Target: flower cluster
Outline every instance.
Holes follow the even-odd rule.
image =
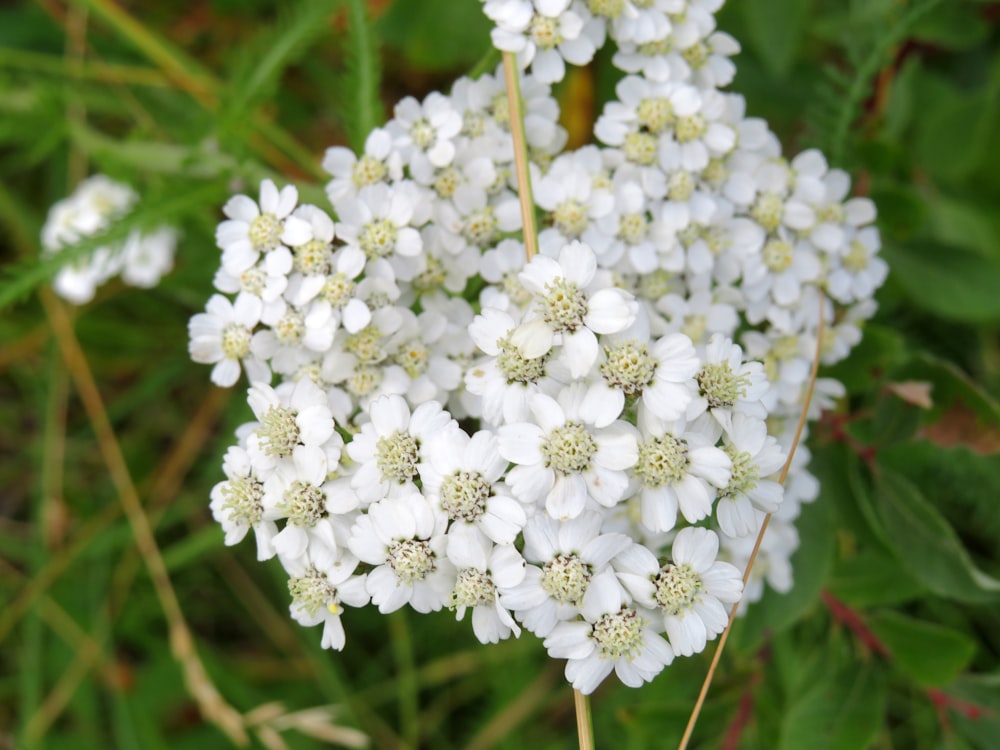
[[[84,304],[92,299],[97,287],[119,273],[126,284],[144,288],[154,287],[172,267],[177,237],[174,230],[164,227],[149,233],[132,230],[123,242],[99,247],[85,259],[64,265],[55,276],[54,289],[59,295],[76,304]],[[139,199],[132,189],[103,175],[94,175],[79,184],[73,194],[52,206],[41,234],[43,250],[48,255],[53,255],[65,248],[107,230],[112,223],[127,213]]]
[[[728,607],[762,592],[758,577],[744,591],[741,571],[765,514],[776,514],[762,552],[769,584],[787,591],[799,506],[818,495],[804,448],[797,453],[784,490],[776,480],[790,447],[822,321],[826,327],[819,348],[826,363],[845,357],[874,308],[871,296],[884,277],[871,201],[848,197],[850,181],[813,150],[786,161],[765,122],[745,117],[742,98],[718,90],[732,79],[735,41],[714,29],[715,1],[488,0],[483,9],[497,25],[493,42],[530,68],[521,83],[534,194],[543,219],[538,256],[526,258],[517,197],[508,104],[501,73],[457,81],[451,93],[400,101],[390,122],[369,134],[362,154],[331,147],[323,160],[332,212],[299,203],[296,188],[262,181],[257,196],[237,195],[227,203],[215,238],[222,252],[215,294],[190,323],[190,351],[220,385],[233,386],[245,370],[255,421],[241,427],[223,462],[225,477],[212,491],[211,509],[233,545],[253,530],[260,560],[277,556],[290,575],[291,615],[303,625],[323,625],[323,645],[339,649],[346,643],[340,617],[345,606],[470,613],[474,632],[486,644],[528,630],[540,637],[576,689],[589,694],[612,670],[629,686],[649,680],[676,657],[697,653],[725,628]],[[619,47],[614,62],[628,73],[594,128],[598,144],[569,153],[548,83],[563,77],[566,63],[584,63],[609,35]],[[836,381],[820,381],[814,414],[840,391]]]

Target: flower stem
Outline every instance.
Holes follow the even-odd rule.
[[[580,750],[594,750],[595,746],[592,721],[589,698],[578,690],[574,690],[574,702],[576,715],[578,734],[578,742]]]
[[[789,453],[779,476],[778,483],[783,485],[786,479],[804,428],[818,372],[821,355],[824,326],[823,303],[825,298],[821,296],[819,320],[815,334],[817,342],[809,380],[796,430]],[[686,750],[715,673],[734,621],[739,603],[732,605],[727,625],[720,638],[707,674],[703,682],[698,698],[690,716],[683,736],[677,750]],[[772,515],[767,513],[758,534],[753,549],[743,575],[744,589],[748,580]]]
[[[523,114],[519,83],[519,79],[514,53],[504,52],[503,56],[510,125],[513,143],[518,192],[520,202],[526,259],[530,261],[537,252],[537,233],[528,162],[527,144],[524,133]]]

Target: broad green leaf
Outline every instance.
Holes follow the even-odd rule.
[[[899,604],[915,599],[927,591],[926,587],[917,581],[887,552],[877,549],[870,549],[848,559],[838,562],[827,584],[827,588],[836,598],[853,607],[866,607]]]
[[[803,39],[806,18],[809,11],[808,3],[801,0],[744,0],[739,4],[742,9],[747,30],[748,40],[754,51],[774,75],[783,76],[789,73],[795,60]]]
[[[872,192],[871,197],[878,209],[879,224],[891,237],[908,239],[916,237],[928,220],[927,200],[912,186],[890,182],[877,186]]]
[[[984,573],[975,566],[954,530],[918,488],[903,476],[885,467],[881,467],[875,476],[878,509],[897,555],[913,576],[925,584],[933,592],[945,598],[966,602],[988,602],[1000,598],[1000,581]]]
[[[920,410],[917,406],[907,403],[897,396],[890,394],[884,394],[876,403],[872,420],[872,444],[877,447],[881,447],[906,441],[916,433],[920,423]]]
[[[888,245],[883,248],[883,254],[891,269],[891,276],[905,291],[915,305],[948,319],[971,322],[989,321],[1000,316],[1000,265],[960,247],[929,241],[915,241],[900,245]]]
[[[879,731],[885,710],[886,688],[881,666],[873,663],[862,665],[852,665],[826,677],[793,699],[788,708],[782,728],[779,750],[864,750],[872,745]]]
[[[868,619],[868,625],[889,650],[893,663],[922,685],[939,686],[950,682],[969,665],[976,649],[976,642],[962,632],[933,623],[911,618],[891,610],[885,610]]]
[[[993,147],[996,111],[993,92],[987,89],[967,93],[954,86],[950,81],[931,75],[922,76],[922,83],[926,95],[933,96],[934,107],[926,111],[918,121],[919,125],[915,144],[917,161],[936,178],[946,181],[960,181],[972,174]]]
[[[960,50],[969,49],[981,43],[989,35],[989,25],[982,22],[981,15],[982,11],[973,4],[951,2],[939,6],[912,26],[911,33],[915,39],[939,48]]]

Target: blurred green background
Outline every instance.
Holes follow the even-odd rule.
[[[172,655],[166,618],[107,464],[108,438],[93,424],[60,349],[79,341],[209,680],[251,724],[252,746],[327,747],[310,707],[336,705],[333,724],[361,729],[374,747],[567,748],[576,746],[572,691],[532,636],[486,648],[453,615],[347,611],[345,652],[321,652],[319,630],[303,630],[288,618],[286,578],[276,561],[258,565],[250,542],[228,549],[206,506],[234,427],[250,418],[241,392],[220,392],[187,356],[187,319],[204,306],[219,257],[212,236],[226,197],[265,176],[298,183],[307,201],[322,202],[320,156],[330,144],[360,145],[400,97],[442,90],[475,67],[489,49],[488,25],[476,0],[151,3],[12,1],[0,7],[0,686],[0,748],[228,748],[229,739],[199,715],[191,683]],[[692,746],[722,750],[907,748],[994,749],[1000,746],[1000,336],[1000,3],[962,0],[733,0],[718,14],[719,26],[742,42],[733,89],[747,96],[749,114],[767,118],[790,156],[813,145],[854,176],[857,192],[875,199],[891,276],[879,295],[880,310],[852,357],[827,373],[843,380],[850,395],[814,428],[810,443],[823,494],[803,512],[792,593],[768,596],[735,628]],[[151,292],[109,284],[90,305],[71,311],[39,293],[55,268],[39,260],[38,234],[49,206],[93,171],[133,184],[145,200],[133,221],[151,225],[167,220],[183,229],[176,270]],[[679,659],[654,682],[635,692],[610,681],[592,699],[599,748],[675,747],[708,664],[710,650],[695,659]],[[557,90],[572,145],[582,144],[617,78],[606,49],[590,69],[575,71]]]

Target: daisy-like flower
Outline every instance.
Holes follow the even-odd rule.
[[[487,0],[483,11],[498,25],[491,33],[494,46],[502,50],[517,53],[521,69],[531,66],[533,74],[545,84],[562,80],[565,74],[565,62],[584,66],[590,62],[598,46],[603,43],[603,30],[601,22],[591,17],[585,7],[578,5],[569,10],[570,0],[535,0],[533,4],[527,0]]]
[[[769,387],[760,362],[744,362],[742,348],[721,335],[713,335],[705,349],[703,364],[696,376],[698,387],[698,397],[688,406],[687,419],[693,419],[708,411],[728,433],[732,430],[732,421],[734,413],[741,413],[761,419],[766,418],[766,412],[760,400]]]
[[[732,462],[725,452],[715,446],[719,428],[708,433],[687,427],[682,421],[671,424],[652,418],[646,418],[640,421],[641,435],[638,450],[638,459],[632,471],[639,484],[641,522],[646,528],[655,533],[670,531],[675,525],[678,508],[689,523],[695,523],[711,514],[713,502],[720,487],[726,486],[730,476]]]
[[[335,424],[325,393],[308,378],[293,383],[283,383],[277,390],[263,383],[256,383],[250,387],[247,400],[259,423],[248,439],[248,452],[255,466],[267,472],[279,461],[292,458],[294,451],[301,447],[323,450],[327,461],[323,471],[335,469],[344,442],[335,431]]]
[[[222,209],[227,219],[219,224],[216,233],[216,244],[223,250],[222,265],[228,273],[237,277],[256,263],[260,255],[275,249],[280,245],[296,245],[309,240],[309,225],[290,215],[298,202],[297,189],[290,184],[279,190],[272,180],[266,179],[261,182],[259,204],[249,197],[241,194],[231,198]]]
[[[402,159],[398,151],[394,149],[392,134],[385,128],[376,128],[366,138],[364,152],[360,157],[346,147],[338,146],[327,149],[322,164],[323,169],[334,177],[326,186],[326,191],[331,203],[335,204],[346,198],[354,198],[359,190],[367,186],[383,182],[394,182],[402,179]]]
[[[554,518],[564,520],[580,516],[590,499],[604,507],[611,507],[623,498],[628,482],[625,469],[634,464],[638,456],[636,429],[619,418],[624,400],[621,394],[601,384],[588,385],[578,382],[561,390],[557,400],[540,393],[531,395],[529,407],[535,421],[506,425],[499,428],[499,448],[501,456],[518,465],[508,471],[507,482],[516,498],[526,503],[543,503],[547,513]]]
[[[425,402],[412,411],[401,396],[383,396],[374,401],[369,408],[370,422],[363,425],[361,433],[355,436],[347,448],[349,455],[359,466],[352,478],[351,485],[365,503],[400,494],[408,494],[416,490],[415,483],[427,458],[425,451],[432,438],[441,430],[457,428],[457,424],[437,401]]]
[[[782,499],[782,486],[775,481],[766,478],[779,470],[785,461],[785,456],[774,437],[767,435],[766,423],[742,414],[734,414],[731,429],[723,449],[733,462],[729,482],[719,492],[716,512],[719,524],[725,534],[732,537],[742,537],[754,533],[758,526],[755,510],[770,514],[778,509]]]
[[[264,481],[264,519],[276,521],[286,519],[285,527],[273,538],[274,549],[285,558],[300,558],[308,551],[316,564],[321,566],[331,562],[339,547],[336,530],[338,525],[331,517],[350,513],[358,507],[357,497],[333,485],[329,479],[327,455],[320,449],[312,446],[300,446],[293,451],[291,460],[275,464]]]
[[[559,622],[575,618],[579,613],[583,598],[594,576],[607,569],[610,561],[633,544],[627,535],[615,533],[601,534],[601,528],[604,521],[601,512],[586,511],[576,518],[561,522],[540,513],[529,519],[524,531],[525,547],[523,552],[529,563],[523,582],[501,596],[503,606],[516,612],[518,619],[530,631],[540,637],[546,637]]]
[[[472,607],[472,622],[475,635],[481,643],[496,643],[512,634],[518,637],[521,631],[508,610],[499,602],[502,592],[518,585],[524,579],[526,568],[524,559],[512,544],[495,545],[473,526],[458,524],[452,526],[448,533],[447,555],[457,570],[451,605],[455,610],[457,619],[462,620],[468,608]]]
[[[609,386],[620,391],[628,398],[640,400],[643,408],[660,419],[671,420],[681,417],[694,397],[694,375],[699,371],[700,363],[691,340],[683,334],[667,334],[651,344],[641,338],[633,338],[627,332],[608,337],[599,371]]]
[[[615,561],[619,579],[640,604],[659,613],[674,653],[687,657],[704,650],[708,640],[713,639],[725,629],[729,614],[727,606],[739,602],[742,591],[742,573],[730,563],[717,560],[719,549],[719,538],[712,530],[696,527],[688,527],[678,532],[673,542],[670,562],[660,568],[657,558],[646,548],[636,545]]]
[[[651,680],[673,661],[674,653],[669,644],[656,631],[651,613],[631,604],[631,598],[616,578],[613,571],[608,570],[594,577],[583,599],[582,613],[584,620],[559,623],[545,639],[544,644],[551,657],[568,659],[564,674],[575,689],[586,695],[592,693],[613,670],[623,683],[631,687],[638,687]]]
[[[549,354],[533,358],[527,358],[511,340],[517,324],[505,311],[486,307],[469,327],[469,333],[479,349],[488,355],[489,359],[475,362],[466,372],[465,383],[470,392],[482,397],[482,414],[493,425],[528,421],[528,398],[535,392],[546,392],[555,386],[550,376],[551,365]]]
[[[500,455],[496,436],[488,431],[478,431],[471,437],[461,430],[447,431],[440,436],[423,475],[423,493],[452,521],[452,532],[458,526],[473,526],[498,545],[512,544],[524,526],[527,517],[523,506],[508,494],[506,486],[500,482],[509,462]]]
[[[415,217],[421,202],[419,191],[414,183],[402,182],[391,186],[381,183],[364,187],[359,192],[357,198],[338,201],[335,206],[340,221],[336,226],[336,235],[347,243],[361,249],[369,261],[396,255],[411,257],[418,255],[423,247],[420,234],[411,223],[419,225],[424,221]]]
[[[229,387],[235,384],[240,375],[241,365],[246,369],[248,378],[252,382],[269,382],[271,375],[268,366],[251,353],[251,342],[254,329],[259,322],[263,304],[258,297],[246,294],[239,294],[234,302],[216,293],[207,301],[206,312],[193,315],[189,322],[189,354],[195,362],[214,365],[211,375],[212,382],[221,387]]]
[[[173,265],[173,259],[178,237],[177,232],[169,227],[162,227],[150,233],[131,232],[126,239],[122,251],[122,279],[126,284],[142,288],[152,288],[158,284],[163,275],[169,272]]]
[[[371,505],[367,514],[358,518],[351,530],[348,547],[360,560],[376,567],[367,575],[366,589],[381,613],[385,614],[396,610],[407,604],[422,613],[439,610],[450,601],[455,585],[456,573],[453,565],[446,556],[447,538],[445,534],[448,519],[417,492],[384,499]]]
[[[462,117],[453,107],[450,99],[437,92],[431,92],[422,103],[411,97],[406,97],[397,104],[394,110],[394,118],[386,127],[394,136],[394,144],[407,164],[421,163],[441,168],[450,164],[455,154],[454,138],[458,135],[462,127]]]
[[[347,552],[341,552],[334,561],[321,568],[316,566],[307,555],[300,558],[281,558],[281,562],[289,574],[288,589],[291,596],[290,613],[293,619],[301,625],[308,628],[323,623],[322,647],[341,651],[347,639],[340,619],[344,605],[358,607],[366,605],[371,599],[365,587],[366,575],[353,575],[359,561]]]
[[[265,560],[275,556],[272,540],[279,530],[273,521],[265,520],[263,503],[264,485],[254,468],[247,451],[239,446],[230,446],[223,459],[223,469],[227,479],[212,487],[210,507],[213,517],[222,527],[225,534],[225,545],[238,544],[252,527],[255,534],[258,560]]]
[[[522,285],[536,296],[526,320],[512,333],[511,342],[528,360],[540,357],[551,351],[558,335],[562,358],[574,378],[582,377],[591,369],[598,356],[597,334],[608,334],[623,330],[633,323],[638,313],[638,305],[630,294],[621,289],[602,284],[603,276],[597,272],[596,258],[591,247],[579,242],[571,242],[560,251],[558,260],[542,255],[536,255],[519,275]]]

